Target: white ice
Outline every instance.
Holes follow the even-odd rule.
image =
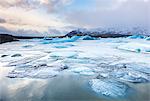
[[[50,39],[48,44],[40,44],[46,41],[40,39],[28,40],[21,40],[17,42],[5,43],[0,45],[0,66],[0,70],[5,72],[5,68],[11,67],[14,69],[10,69],[4,76],[12,78],[39,78],[43,79],[52,78],[57,76],[63,73],[70,73],[83,76],[88,77],[91,85],[91,89],[96,92],[108,96],[113,97],[122,96],[126,95],[126,88],[128,88],[127,84],[119,82],[141,83],[145,83],[150,82],[150,41],[143,39],[118,38],[108,38],[104,39],[102,38],[99,40],[87,40],[77,39],[76,41],[62,42],[50,43]],[[105,78],[105,80],[95,79],[99,75]],[[10,57],[15,54],[21,54],[21,57]],[[7,55],[3,57],[1,57],[2,55]]]

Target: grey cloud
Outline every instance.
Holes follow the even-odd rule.
[[[40,34],[43,34],[35,30],[29,30],[19,29],[15,32],[17,36],[43,36]]]
[[[49,34],[56,35],[60,35],[61,33],[59,30],[51,28],[49,28],[48,31]]]
[[[0,34],[12,34],[13,32],[6,28],[2,26],[0,26]]]
[[[42,1],[38,0],[16,0],[13,2],[9,2],[6,0],[0,0],[0,6],[5,8],[12,7],[19,7],[23,8],[27,10],[33,9],[46,8],[47,11],[50,12],[54,12],[60,10],[62,10],[60,9],[66,5],[70,4],[72,0],[40,0]]]
[[[0,23],[6,23],[6,20],[2,18],[0,18]]]

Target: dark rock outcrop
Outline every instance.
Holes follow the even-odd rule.
[[[17,38],[14,37],[14,36],[6,34],[0,34],[0,44],[7,42],[18,41]]]

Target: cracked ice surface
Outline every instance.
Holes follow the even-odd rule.
[[[21,40],[21,41],[2,44],[0,46],[0,64],[6,64],[0,67],[1,68],[14,67],[14,69],[9,71],[9,73],[5,76],[12,78],[38,78],[42,79],[51,78],[55,77],[63,73],[70,73],[89,77],[90,84],[92,89],[97,93],[107,96],[124,96],[125,94],[126,88],[128,88],[126,83],[118,83],[118,82],[141,83],[145,83],[150,82],[150,55],[149,48],[150,42],[143,39],[116,38],[109,38],[105,39],[101,38],[100,40],[83,40],[79,39],[73,42],[71,41],[63,43],[57,43],[53,42],[53,43],[42,44],[45,40],[38,39],[30,40]],[[108,80],[94,79],[99,75],[107,79]],[[16,57],[11,57],[17,54],[21,54]],[[102,86],[101,83],[106,85],[106,88],[103,88],[103,84]],[[120,87],[124,87],[121,91]]]
[[[1,44],[0,49],[0,61],[3,62],[7,63],[7,66],[12,66],[16,68],[7,75],[10,77],[27,77],[36,78],[36,77],[40,78],[40,73],[42,74],[41,78],[43,78],[43,72],[44,74],[44,78],[47,78],[55,76],[59,74],[64,70],[61,68],[65,68],[65,71],[67,71],[74,73],[78,73],[80,75],[95,75],[99,74],[107,76],[113,75],[113,77],[121,79],[119,78],[121,78],[128,81],[134,80],[134,79],[140,82],[139,80],[149,82],[150,70],[150,55],[147,51],[145,55],[145,50],[148,50],[150,42],[143,39],[138,39],[118,38],[116,39],[110,38],[106,39],[94,40],[79,40],[74,42],[64,43],[59,43],[41,44],[42,40],[35,39],[33,40],[22,40],[18,42],[16,42]],[[141,52],[139,53],[135,51],[127,51],[123,51],[127,49],[128,50],[130,49],[133,50],[140,48]],[[21,56],[17,57],[10,57],[15,54],[21,54]],[[55,71],[54,75],[51,71]],[[67,70],[65,67],[63,66],[67,66]],[[65,47],[67,46],[72,46],[70,47]],[[122,76],[120,77],[120,75],[124,75]],[[57,47],[60,46],[62,47]]]

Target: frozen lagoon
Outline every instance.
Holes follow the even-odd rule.
[[[150,85],[150,52],[146,50],[150,50],[150,41],[142,39],[115,38],[114,38],[106,38],[108,39],[90,40],[84,40],[80,39],[73,42],[54,43],[44,44],[42,43],[46,40],[37,39],[31,40],[21,40],[18,42],[5,43],[0,45],[0,51],[1,59],[0,57],[1,67],[0,66],[2,80],[1,100],[9,100],[14,99],[19,101],[20,97],[19,96],[25,97],[24,100],[46,100],[51,99],[55,101],[68,99],[71,100],[85,100],[89,99],[93,101],[94,100],[107,101],[120,100],[128,101],[132,100],[141,101],[149,101]],[[40,94],[36,92],[40,87],[45,90],[40,92]],[[26,93],[19,95],[18,90]],[[32,86],[34,90],[30,91],[30,86]],[[102,87],[106,84],[106,88]],[[6,89],[6,93],[2,92]],[[67,89],[67,91],[64,90]]]

